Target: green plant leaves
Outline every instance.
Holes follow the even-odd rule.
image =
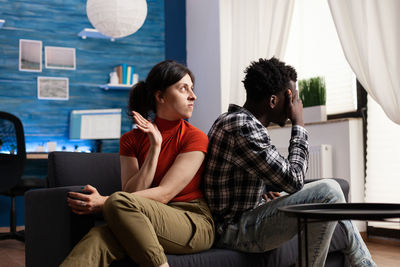
[[[299,95],[304,107],[316,106],[321,105],[325,105],[326,103],[326,88],[325,81],[323,77],[312,77],[314,78],[300,80],[298,83],[299,89]]]

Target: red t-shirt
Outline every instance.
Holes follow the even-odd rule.
[[[207,152],[208,138],[202,131],[196,128],[184,120],[172,121],[156,118],[155,122],[162,136],[162,143],[154,178],[151,187],[155,187],[159,185],[164,176],[174,162],[178,154],[187,152],[196,151]],[[122,136],[120,140],[119,150],[119,154],[123,156],[136,157],[140,168],[144,162],[148,152],[150,144],[147,134],[137,129],[133,129]],[[203,163],[189,184],[170,201],[172,202],[186,202],[203,197],[200,187],[204,165],[204,161]]]

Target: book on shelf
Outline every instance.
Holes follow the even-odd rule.
[[[128,65],[124,63],[120,65],[115,67],[114,70],[117,74],[119,79],[119,84],[130,85],[138,82],[138,75],[134,73],[134,68],[132,65]]]
[[[130,84],[128,85],[132,84],[133,68],[133,67],[129,65],[127,68],[127,84]]]
[[[129,84],[134,84],[133,78],[134,72],[134,68],[135,67],[131,66],[131,72],[129,78],[130,76],[129,81],[130,81]]]
[[[122,65],[120,65],[116,67],[115,66],[114,70],[117,74],[119,82],[117,83],[122,84]]]
[[[127,84],[127,64],[123,63],[122,66],[122,84]]]

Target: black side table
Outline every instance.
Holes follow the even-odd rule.
[[[305,253],[305,263],[308,267],[308,249],[307,224],[314,222],[345,220],[359,220],[382,221],[391,218],[400,218],[400,204],[370,203],[338,203],[334,204],[304,204],[292,205],[280,208],[278,209],[293,216],[296,216],[298,220],[298,258],[299,266],[302,266],[302,247],[304,243]],[[304,242],[302,242],[301,231],[304,226]]]

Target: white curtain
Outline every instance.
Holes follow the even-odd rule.
[[[273,56],[279,58],[283,58],[287,42],[292,14],[293,12],[294,0],[220,0],[221,61],[221,67],[222,107],[226,110],[229,103],[233,103],[241,105],[245,102],[245,92],[242,81],[244,77],[244,70],[251,62],[260,58],[269,58]]]
[[[328,0],[330,8],[345,55],[348,61],[360,82],[367,91],[370,96],[381,106],[387,116],[395,123],[400,124],[400,18],[399,14],[400,8],[400,1],[396,0],[387,0],[383,1],[379,0]]]

